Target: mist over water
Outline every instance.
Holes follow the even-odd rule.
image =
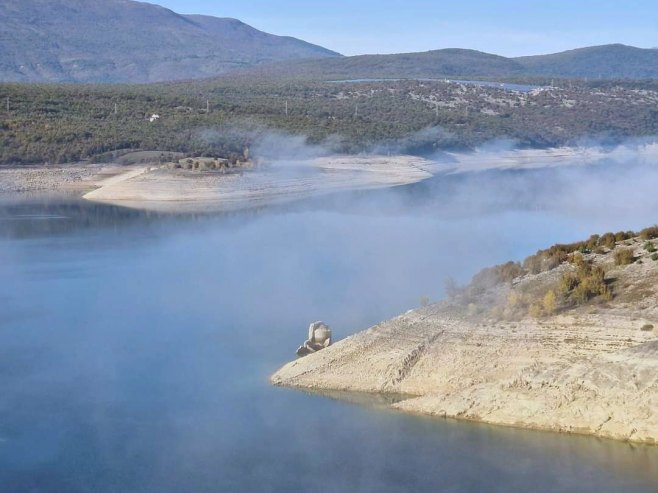
[[[267,375],[293,357],[310,321],[325,319],[339,339],[418,305],[421,297],[441,298],[446,277],[464,282],[484,266],[524,257],[554,243],[581,240],[593,233],[641,228],[658,222],[658,167],[655,163],[613,160],[593,167],[443,176],[416,185],[378,191],[334,195],[280,207],[216,216],[165,217],[74,201],[0,204],[0,491],[132,492],[219,491],[284,491],[655,492],[658,488],[658,448],[419,417],[268,386]]]

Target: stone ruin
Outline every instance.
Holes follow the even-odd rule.
[[[306,356],[331,346],[331,330],[329,326],[323,322],[319,321],[310,324],[308,334],[308,338],[303,345],[298,348],[296,354],[300,357]]]

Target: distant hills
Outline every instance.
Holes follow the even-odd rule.
[[[452,76],[475,77],[479,76],[502,77],[512,75],[523,75],[523,67],[514,60],[500,56],[467,49],[445,49],[426,52],[385,55],[365,55],[319,60],[304,60],[266,65],[254,69],[251,73],[258,73],[264,76],[279,76],[327,79],[392,78],[443,77]]]
[[[618,44],[583,48],[547,55],[509,58],[468,49],[445,49],[416,53],[343,57],[333,51],[290,37],[277,36],[259,31],[235,19],[193,15],[181,15],[160,6],[128,0],[0,0],[0,80],[33,82],[138,83],[208,78],[236,72],[257,76],[314,79],[404,78],[460,78],[547,77],[621,79],[658,79],[658,50],[637,48]]]
[[[543,77],[609,79],[658,79],[658,50],[638,48],[617,44],[576,49],[555,54],[510,58],[464,49],[446,49],[417,53],[344,57],[321,60],[301,60],[260,66],[252,72],[271,77],[296,77],[328,79],[395,78],[475,77],[490,78],[513,77]]]
[[[658,49],[644,49],[618,44],[582,48],[549,55],[521,57],[515,59],[524,69],[528,73],[538,75],[584,78],[598,78],[609,79],[613,78],[630,79],[651,79],[658,78]]]
[[[160,6],[128,0],[0,0],[0,80],[14,81],[85,82],[128,82],[137,83],[209,77],[263,63],[302,58],[337,57],[337,53],[294,38],[271,35],[257,30],[235,19],[190,15],[180,15]]]

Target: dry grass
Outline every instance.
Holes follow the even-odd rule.
[[[622,248],[615,251],[614,255],[615,265],[620,266],[629,265],[635,262],[636,258],[635,259],[634,251],[630,248]]]

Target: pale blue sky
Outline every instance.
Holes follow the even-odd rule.
[[[508,56],[547,53],[583,46],[618,42],[646,48],[658,46],[658,0],[451,0],[351,0],[316,1],[312,0],[151,0],[180,13],[196,13],[224,17],[235,17],[259,29],[276,34],[294,36],[349,55],[371,53],[397,53],[453,47],[470,48]]]

